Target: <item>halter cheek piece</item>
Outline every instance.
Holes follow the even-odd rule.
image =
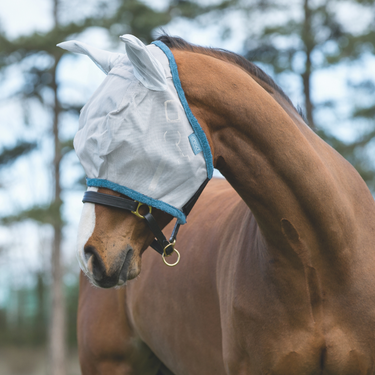
[[[153,241],[150,246],[160,254],[161,254],[165,264],[169,266],[174,266],[178,264],[180,259],[180,255],[177,249],[175,248],[176,238],[180,225],[177,221],[168,242],[152,214],[152,207],[148,205],[149,212],[143,216],[139,212],[139,208],[144,205],[148,206],[140,202],[129,199],[91,191],[86,191],[83,197],[82,203],[92,203],[123,209],[131,212],[138,217],[146,220],[146,224],[156,237]],[[205,187],[210,179],[206,179],[205,181],[194,195],[184,206],[182,210],[186,216],[188,215]],[[165,258],[171,255],[175,251],[178,257],[176,262],[171,264],[166,262]]]

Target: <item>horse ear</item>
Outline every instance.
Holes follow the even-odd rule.
[[[102,50],[89,45],[85,43],[73,40],[57,44],[57,46],[68,51],[76,53],[84,54],[91,58],[91,59],[106,75],[113,68],[115,64],[119,62],[125,55],[118,53],[114,53]]]
[[[133,66],[135,76],[147,89],[158,91],[163,91],[167,89],[167,82],[163,66],[154,56],[142,41],[132,35],[127,34],[119,37],[125,43],[126,53]]]

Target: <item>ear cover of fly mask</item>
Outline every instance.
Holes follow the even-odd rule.
[[[68,41],[57,44],[57,46],[70,52],[82,54],[86,55],[106,74],[110,73],[109,72],[115,65],[120,63],[122,59],[126,58],[126,54],[108,52],[89,45],[85,43],[73,40],[74,41]]]
[[[134,76],[147,88],[156,91],[165,91],[167,88],[166,78],[164,70],[161,64],[150,51],[144,43],[134,36],[128,34],[119,37],[125,43],[126,53],[134,68]]]

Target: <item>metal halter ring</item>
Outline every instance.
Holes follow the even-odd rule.
[[[139,202],[138,201],[138,205],[136,211],[131,211],[133,214],[142,219],[144,219],[144,216],[140,215],[139,212],[139,208],[144,205],[147,206],[146,204]],[[150,206],[148,206],[149,210],[149,213],[152,213],[152,207]]]
[[[174,243],[169,243],[164,249],[163,251],[162,258],[165,264],[170,267],[176,266],[179,263],[180,259],[180,254],[177,249],[174,248],[176,241],[175,239],[173,242]],[[165,257],[171,256],[173,253],[174,252],[176,252],[177,256],[177,261],[174,263],[168,263],[165,259]],[[168,255],[166,254],[166,250],[168,247],[172,247],[173,249],[173,251],[172,253]]]

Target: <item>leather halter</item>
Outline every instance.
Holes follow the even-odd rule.
[[[149,212],[143,216],[139,214],[138,210],[142,206],[146,204],[126,198],[114,196],[92,191],[85,191],[82,201],[84,203],[91,203],[123,209],[131,212],[141,218],[146,220],[146,224],[156,237],[153,241],[150,246],[160,254],[162,255],[164,262],[168,265],[176,265],[179,260],[179,254],[175,247],[177,233],[181,224],[176,222],[169,241],[166,238],[160,228],[151,212],[153,207],[149,206]],[[194,195],[184,206],[182,210],[186,216],[188,215],[205,187],[210,179],[206,179]],[[178,261],[174,264],[167,263],[164,258],[172,254],[175,250],[178,256]]]

